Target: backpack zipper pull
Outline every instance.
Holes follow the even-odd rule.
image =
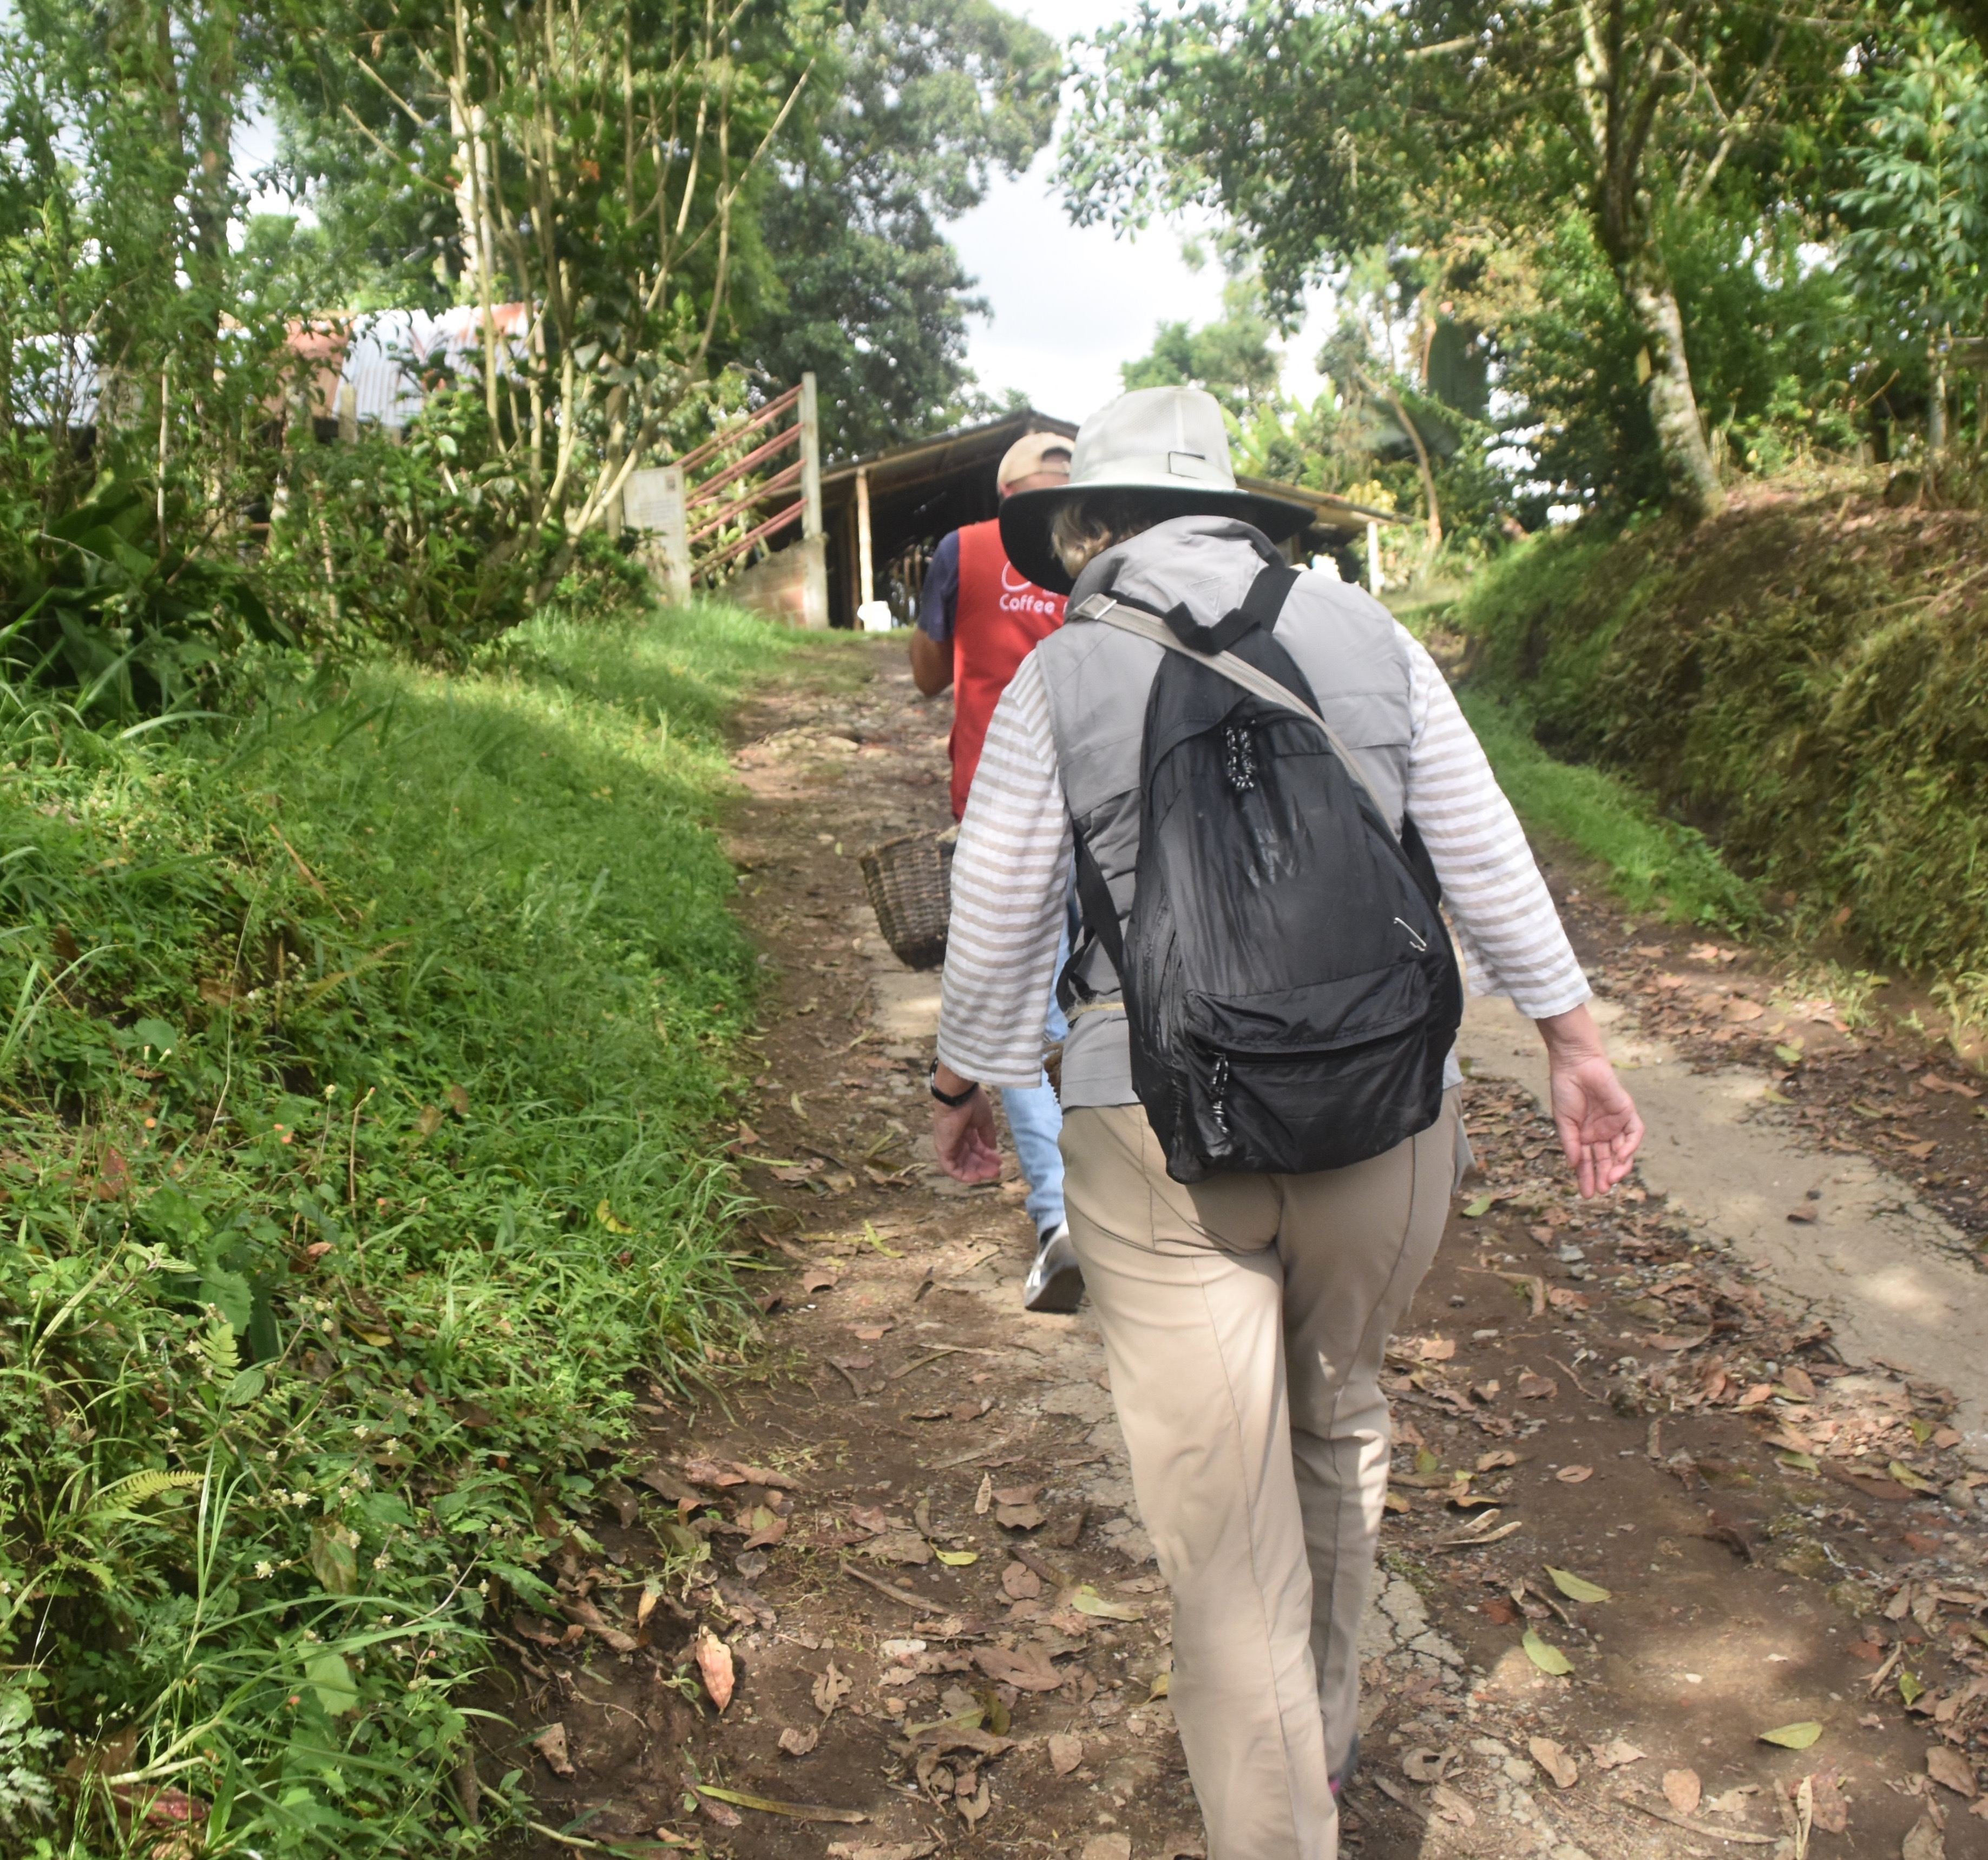
[[[1411,925],[1397,915],[1393,921],[1406,932],[1417,953],[1426,953],[1429,946],[1425,939]]]

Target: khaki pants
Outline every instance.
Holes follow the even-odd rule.
[[[1433,1128],[1367,1163],[1303,1176],[1222,1176],[1189,1187],[1173,1182],[1140,1107],[1068,1110],[1062,1135],[1070,1229],[1100,1324],[1138,1504],[1175,1604],[1172,1702],[1214,1860],[1332,1860],[1337,1850],[1337,1813],[1329,1784],[1346,1763],[1357,1729],[1357,1638],[1373,1565],[1391,1443],[1388,1410],[1378,1379],[1385,1344],[1435,1255],[1457,1171],[1456,1094]]]

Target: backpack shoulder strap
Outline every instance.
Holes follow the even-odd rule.
[[[1319,713],[1266,673],[1228,651],[1200,651],[1179,637],[1168,621],[1131,607],[1113,596],[1101,594],[1090,597],[1070,614],[1070,619],[1102,621],[1196,661],[1265,702],[1307,719],[1318,728],[1337,756],[1372,801],[1375,789],[1359,758]],[[1289,580],[1274,589],[1275,614],[1297,573],[1290,570]],[[1266,571],[1251,589],[1250,600],[1276,572]]]
[[[1123,935],[1111,892],[1081,828],[1072,820],[1076,885],[1086,939],[1073,947],[1057,982],[1056,993],[1060,1006],[1068,1014],[1080,994],[1088,996],[1091,992],[1077,973],[1081,962],[1093,945],[1101,945],[1113,966],[1114,975],[1122,978],[1125,965]]]

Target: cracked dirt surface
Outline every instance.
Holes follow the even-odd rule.
[[[603,1475],[600,1507],[558,1557],[563,1619],[513,1611],[506,1710],[518,1732],[489,1765],[530,1768],[542,1853],[692,1851],[759,1859],[905,1860],[952,1851],[1134,1860],[1199,1853],[1202,1834],[1166,1701],[1169,1605],[1138,1520],[1090,1317],[1031,1317],[1018,1299],[1033,1241],[1016,1182],[965,1191],[931,1167],[923,1080],[938,989],[890,958],[864,902],[857,855],[891,834],[944,823],[945,708],[915,701],[897,641],[823,643],[742,717],[737,759],[745,793],[730,826],[743,911],[772,970],[757,1094],[736,1135],[764,1318],[759,1350],[716,1398],[686,1414],[654,1391],[652,1436]],[[1389,1366],[1399,1436],[1381,1564],[1363,1635],[1363,1764],[1346,1797],[1345,1851],[1374,1856],[1881,1855],[1988,1855],[1977,1791],[1988,1710],[1988,1581],[1972,1473],[1938,1364],[1858,1361],[1821,1312],[1788,1298],[1696,1208],[1692,1219],[1641,1180],[1598,1204],[1577,1202],[1524,1082],[1480,1076],[1466,1091],[1479,1160]],[[1577,915],[1584,957],[1624,932],[1590,901]],[[1804,1748],[1760,1740],[1789,1726],[1816,1727]]]

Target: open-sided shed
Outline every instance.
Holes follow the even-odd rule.
[[[992,421],[824,468],[821,479],[830,624],[844,628],[856,624],[857,608],[868,598],[887,602],[901,623],[913,618],[927,565],[938,541],[952,529],[994,517],[999,507],[995,477],[1001,458],[1018,438],[1044,431],[1075,438],[1077,425],[1029,408]],[[1371,522],[1392,523],[1398,519],[1317,491],[1255,478],[1240,477],[1245,488],[1305,503],[1315,512],[1314,522],[1287,546],[1293,560],[1330,553],[1350,580],[1360,573],[1360,543]]]

